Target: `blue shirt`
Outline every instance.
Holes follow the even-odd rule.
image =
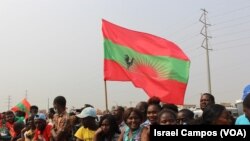
[[[132,136],[130,139],[129,136],[130,128],[127,126],[125,129],[123,137],[123,141],[140,141],[141,139],[141,134],[143,127],[140,126],[138,129],[132,132]]]
[[[244,113],[243,115],[239,116],[236,120],[235,125],[250,125],[250,121],[248,119],[245,115]]]

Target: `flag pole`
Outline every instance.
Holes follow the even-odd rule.
[[[106,110],[108,113],[108,104],[107,91],[107,87],[106,80],[104,80],[105,94],[105,100]]]

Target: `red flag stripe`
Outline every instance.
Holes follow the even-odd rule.
[[[29,112],[30,107],[30,103],[26,100],[28,99],[24,99],[23,98],[22,103],[26,108]]]
[[[19,110],[20,110],[19,107],[16,106],[10,109],[14,112],[15,112]]]
[[[183,104],[184,100],[184,96],[187,84],[183,83],[173,80],[159,80],[161,81],[152,78],[132,73],[132,72],[127,71],[122,67],[114,61],[105,59],[105,64],[108,66],[105,66],[105,80],[127,81],[125,77],[129,77],[132,82],[136,87],[141,88],[146,92],[149,97],[156,96],[160,98],[162,102],[167,103],[179,104]],[[117,74],[118,71],[123,73],[121,73]]]
[[[126,70],[125,70],[116,62],[112,60],[109,60],[105,59],[104,62],[104,80],[108,80],[121,81],[130,81],[130,77],[129,79],[128,75],[126,75]]]

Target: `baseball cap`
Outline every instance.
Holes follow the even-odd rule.
[[[247,85],[244,89],[242,99],[243,101],[247,95],[250,94],[250,85]]]
[[[76,115],[76,116],[80,118],[93,117],[95,118],[96,116],[96,110],[94,108],[90,107],[87,107],[83,109],[80,114]]]
[[[45,114],[41,113],[39,113],[35,115],[34,118],[35,119],[39,119],[46,120],[46,118]]]

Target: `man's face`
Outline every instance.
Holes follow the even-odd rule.
[[[14,121],[14,116],[15,118],[14,114],[7,114],[6,117],[6,121],[10,123],[13,123]]]
[[[116,106],[112,111],[112,115],[114,115],[116,119],[120,119],[121,118],[123,114],[121,110],[120,110],[118,106]]]
[[[38,110],[36,109],[31,109],[30,113],[33,117],[34,116],[38,113]]]
[[[185,116],[184,112],[178,112],[177,115],[177,124],[182,125],[187,122],[186,116]]]
[[[28,118],[27,125],[29,126],[27,127],[31,129],[35,126],[34,122],[34,118]]]
[[[245,107],[243,109],[246,117],[250,122],[250,109]]]
[[[145,109],[145,107],[142,103],[138,103],[136,106],[136,110],[137,108],[144,116],[145,114],[147,109]]]
[[[210,97],[206,95],[202,95],[200,99],[200,107],[202,111],[209,105],[213,103],[212,102],[210,98],[208,98]]]
[[[46,121],[41,119],[35,119],[34,121],[35,125],[38,130],[43,131],[45,129],[46,125]]]
[[[53,105],[55,113],[58,113],[60,111],[60,107],[57,103],[53,103]]]

